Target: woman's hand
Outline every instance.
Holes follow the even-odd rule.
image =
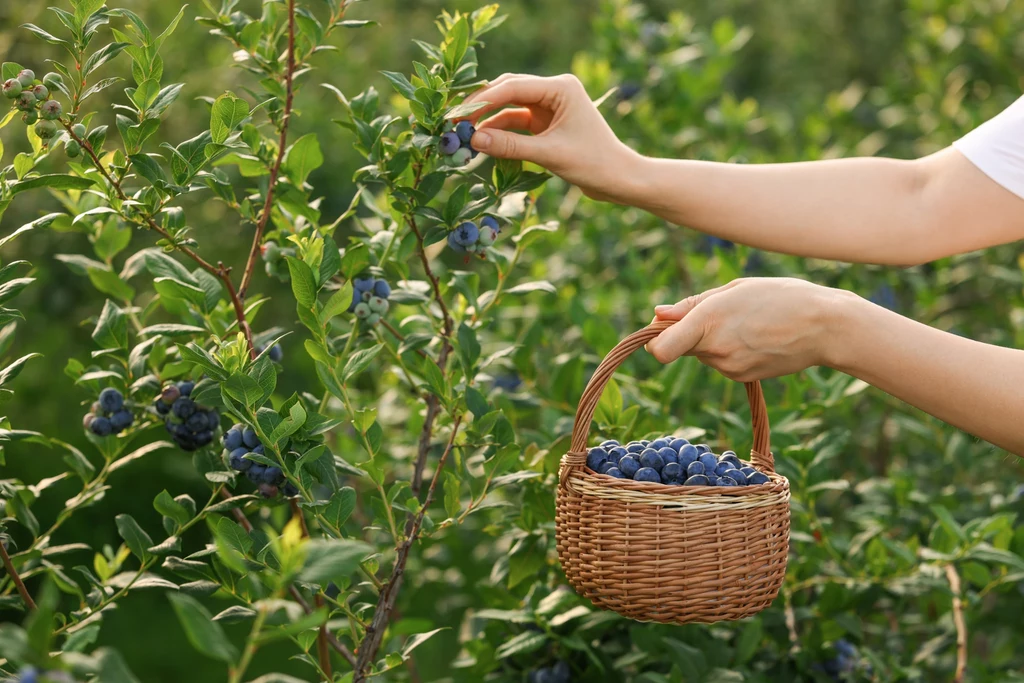
[[[853,295],[791,278],[753,278],[736,280],[724,286],[688,298],[674,305],[656,307],[656,319],[679,321],[646,345],[647,350],[664,364],[684,355],[691,355],[730,378],[739,381],[750,381],[791,374],[812,366],[830,364],[830,350],[839,331],[838,317],[832,313],[838,299]]]
[[[467,103],[488,102],[468,117],[478,129],[472,140],[474,149],[495,157],[530,161],[544,167],[569,182],[579,186],[584,193],[593,198],[614,201],[623,196],[625,181],[630,175],[629,168],[642,158],[618,139],[593,103],[578,79],[570,74],[548,77],[514,74],[504,74],[468,98]],[[533,135],[524,135],[510,131],[526,131]],[[497,113],[485,119],[480,118],[500,109]]]

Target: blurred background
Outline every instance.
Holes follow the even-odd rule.
[[[749,0],[576,0],[572,2],[505,0],[501,10],[510,16],[480,52],[481,76],[493,77],[506,71],[579,75],[594,98],[618,86],[602,108],[622,137],[647,154],[752,163],[864,155],[912,157],[939,150],[1019,97],[1024,81],[1024,4],[1003,0],[795,0],[778,4]],[[509,405],[522,439],[545,448],[564,435],[583,369],[569,362],[580,347],[590,356],[603,354],[625,333],[649,319],[649,307],[740,276],[794,274],[848,289],[934,326],[985,341],[1018,347],[1024,344],[1024,293],[1019,248],[1014,245],[905,270],[805,261],[711,241],[630,209],[597,205],[556,181],[548,184],[539,211],[564,227],[532,248],[524,270],[555,283],[559,294],[509,311],[507,326],[494,331],[515,338],[523,320],[534,321],[528,341],[554,364],[550,373],[528,352],[514,359]],[[1021,508],[1013,493],[1024,477],[1019,461],[865,387],[814,372],[770,385],[780,450],[796,470],[821,455],[819,480],[844,482],[795,501],[796,543],[810,543],[814,527],[836,535],[835,547],[855,554],[850,539],[873,525],[889,528],[876,576],[897,575],[928,540],[936,503],[951,508],[960,520]],[[88,249],[80,233],[37,230],[13,243],[3,260],[28,259],[39,281],[16,302],[28,319],[20,325],[14,352],[44,354],[17,378],[15,401],[5,406],[13,426],[42,432],[86,448],[78,421],[88,397],[61,372],[70,357],[86,360],[102,298],[54,256]],[[325,224],[346,209],[354,191],[351,175],[361,165],[348,132],[330,121],[340,115],[334,96],[316,84],[329,81],[350,96],[373,84],[386,99],[392,93],[380,70],[408,72],[418,50],[412,39],[435,40],[434,18],[442,10],[473,10],[482,3],[468,0],[371,0],[353,5],[346,18],[379,21],[379,26],[337,33],[337,51],[318,54],[300,93],[295,130],[319,135],[327,161],[310,179],[322,196]],[[827,619],[861,621],[863,639],[891,661],[881,680],[949,680],[950,637],[921,654],[935,634],[925,606],[908,607],[881,589],[882,594],[851,595],[828,607]],[[220,667],[189,649],[162,594],[138,592],[107,618],[100,640],[118,645],[143,681],[219,681]],[[195,98],[242,87],[247,75],[232,66],[231,48],[192,20],[204,10],[195,2],[165,52],[165,82],[186,81],[151,149],[191,137],[207,125],[208,106]],[[113,517],[127,511],[147,527],[160,524],[150,502],[161,489],[198,496],[204,487],[187,458],[165,450],[113,476],[114,493],[64,527],[60,541],[118,545]],[[1019,617],[1024,601],[1016,591],[988,593],[972,603],[974,679],[995,681],[1021,666],[1024,644]],[[716,425],[726,383],[705,371],[681,365],[635,392],[650,395],[650,419]],[[425,682],[458,676],[447,667],[460,651],[459,621],[467,608],[490,600],[488,591],[458,591],[444,604],[433,605],[428,581],[409,605],[455,627],[420,650],[420,674]],[[0,2],[0,54],[42,73],[57,50],[18,27],[26,21],[56,30],[56,17],[40,2]],[[190,200],[189,221],[209,260],[240,263],[251,234],[216,201]],[[62,470],[60,454],[35,445],[11,446],[3,475],[32,482]],[[318,382],[296,336],[285,341],[287,370],[278,383],[281,394]],[[261,314],[261,323],[297,327],[286,286],[259,275],[256,288],[274,297]],[[2,218],[1,235],[52,209],[41,192],[19,196]],[[122,0],[152,27],[164,27],[176,13],[178,2]],[[484,552],[452,583],[463,587],[487,582],[493,555]],[[452,533],[443,557],[499,534],[481,528]],[[1,130],[5,163],[28,146],[21,124]],[[920,619],[902,626],[874,621],[881,600],[891,611],[910,610]],[[112,87],[91,103],[104,123],[113,124],[109,105],[124,94]],[[51,520],[63,503],[57,486],[34,508],[39,517]],[[1005,547],[1020,557],[1024,535],[1014,519]],[[819,619],[816,597],[803,604],[800,619]],[[550,554],[537,580],[558,581]],[[806,575],[827,570],[808,549]],[[830,639],[820,625],[806,625],[816,644]],[[934,596],[940,615],[948,617],[948,598]],[[136,234],[133,249],[150,245],[150,235]],[[440,565],[430,581],[453,581]],[[240,6],[258,15],[258,3],[246,0]],[[123,74],[119,59],[103,75]]]

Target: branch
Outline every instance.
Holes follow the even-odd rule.
[[[36,610],[36,605],[28,591],[24,583],[14,567],[8,554],[5,544],[0,539],[0,557],[5,568],[15,585],[27,609],[32,610]]]
[[[230,278],[230,269],[219,262],[217,266],[213,266],[192,249],[186,246],[176,244],[172,236],[150,216],[146,215],[141,219],[145,226],[157,233],[170,242],[178,250],[190,258],[201,268],[220,280],[228,291],[237,320],[249,346],[251,356],[254,360],[256,355],[251,328],[247,322],[242,302],[236,293]],[[78,142],[91,159],[95,167],[115,191],[123,203],[130,199],[124,192],[119,182],[111,176],[100,160],[89,142],[74,133],[72,125],[67,121],[61,119],[61,123],[70,137]],[[120,211],[120,216],[127,221],[133,220]]]
[[[428,489],[426,497],[418,514],[410,520],[406,527],[407,537],[399,547],[390,579],[380,593],[372,622],[367,628],[365,635],[357,650],[359,656],[354,668],[353,683],[365,683],[368,677],[366,671],[375,658],[383,640],[384,632],[390,620],[403,581],[404,573],[412,545],[417,540],[423,521],[432,501],[447,459],[453,448],[462,418],[459,414],[454,420],[448,442],[438,464]]]
[[[270,174],[267,191],[262,213],[258,221],[252,244],[239,288],[239,297],[244,300],[253,275],[256,260],[260,251],[260,246],[265,229],[272,211],[272,200],[286,149],[287,135],[293,104],[293,79],[296,68],[295,51],[295,0],[288,0],[288,35],[287,64],[285,77],[286,93],[285,106],[281,121],[277,155]]]
[[[953,618],[956,630],[957,657],[955,675],[953,679],[954,683],[964,683],[968,656],[968,636],[961,595],[961,585],[960,578],[953,564],[946,564],[945,569],[946,576],[951,588]]]
[[[378,322],[386,329],[401,343],[404,343],[405,337],[389,322],[383,318]],[[422,357],[427,358],[427,354],[422,349],[418,348],[414,351]]]

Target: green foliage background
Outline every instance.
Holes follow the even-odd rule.
[[[584,667],[588,648],[617,662],[614,673],[588,669],[587,680],[699,680],[789,680],[807,678],[838,637],[856,641],[872,662],[877,680],[950,680],[955,662],[951,599],[941,568],[953,561],[964,579],[971,655],[968,681],[1024,680],[1024,633],[1019,626],[1024,570],[1024,498],[1011,496],[1023,478],[1020,461],[844,377],[816,371],[767,383],[780,467],[794,484],[794,552],[785,596],[753,626],[672,629],[637,625],[595,614],[562,623],[526,612],[560,581],[551,534],[553,475],[588,370],[618,339],[650,319],[650,308],[747,273],[802,276],[888,301],[905,315],[976,339],[1019,347],[1024,341],[1024,279],[1016,245],[902,270],[807,261],[735,248],[710,248],[700,236],[627,208],[596,204],[554,180],[539,197],[538,216],[561,224],[530,246],[521,268],[532,279],[548,279],[556,292],[510,301],[489,334],[521,345],[508,369],[524,379],[516,392],[495,391],[527,450],[522,467],[545,475],[508,490],[520,516],[480,516],[431,544],[406,590],[403,615],[418,626],[452,626],[416,653],[420,680],[522,680],[528,663],[571,654]],[[603,108],[623,138],[648,154],[753,162],[785,161],[865,154],[911,157],[939,149],[1014,100],[1024,83],[1024,7],[1007,1],[868,0],[622,2],[509,0],[501,8],[510,17],[481,50],[481,75],[576,72],[595,98],[617,84],[636,83],[641,90],[629,101],[610,98]],[[26,258],[36,266],[38,281],[18,302],[29,318],[20,328],[15,350],[45,355],[22,372],[7,414],[13,424],[82,445],[79,417],[90,398],[60,371],[69,357],[85,357],[93,345],[89,333],[104,299],[51,255],[89,250],[82,234],[38,230],[16,241],[5,259]],[[607,414],[608,432],[630,436],[696,425],[713,438],[743,440],[745,415],[733,386],[688,360],[665,369],[639,357],[619,384],[634,417]],[[348,18],[370,18],[381,25],[341,33],[337,51],[319,55],[311,82],[329,81],[351,96],[373,83],[385,98],[394,93],[379,71],[409,72],[416,38],[434,40],[433,18],[443,9],[474,10],[479,2],[374,0],[353,6]],[[107,617],[100,642],[118,646],[144,681],[220,681],[221,667],[191,651],[162,593],[140,591]],[[160,524],[150,502],[161,489],[203,497],[205,488],[186,456],[165,450],[119,474],[106,500],[64,526],[62,540],[118,546],[114,515],[127,512],[149,528]],[[193,98],[236,88],[243,79],[226,44],[187,20],[165,52],[166,80],[187,83],[155,142],[188,139],[208,124],[208,106]],[[296,130],[317,133],[328,161],[311,176],[328,220],[346,210],[354,191],[352,175],[361,164],[331,92],[307,85],[301,92]],[[193,227],[210,261],[242,262],[251,236],[221,203],[190,198]],[[46,2],[0,4],[0,54],[41,67],[56,51],[17,27],[25,21],[47,26]],[[10,447],[4,475],[32,482],[63,469],[58,454],[29,443]],[[319,384],[297,334],[286,341],[281,395]],[[257,288],[273,297],[260,319],[298,330],[287,286],[257,275]],[[52,208],[39,192],[15,202],[3,217],[2,235]],[[497,648],[524,631],[523,620],[539,623],[546,637],[488,669]],[[136,0],[124,3],[154,26],[165,26],[178,9],[175,3]],[[28,146],[20,124],[2,130],[6,160]],[[287,649],[266,649],[253,669],[287,670]],[[38,516],[51,519],[63,502],[58,486],[35,507]],[[468,609],[510,610],[485,624],[463,620]],[[132,249],[151,244],[151,234],[135,233]]]

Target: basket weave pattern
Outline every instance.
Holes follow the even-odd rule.
[[[556,536],[559,559],[571,586],[597,606],[636,620],[669,623],[713,622],[740,619],[766,609],[775,599],[785,575],[789,543],[789,482],[774,471],[767,410],[759,382],[745,384],[751,411],[754,440],[750,463],[771,478],[769,484],[741,487],[675,486],[613,478],[586,468],[588,432],[596,406],[606,383],[623,360],[672,324],[660,320],[622,340],[596,369],[578,405],[570,449],[562,458],[556,500]]]

